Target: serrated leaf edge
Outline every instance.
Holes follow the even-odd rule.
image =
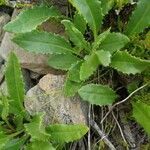
[[[69,46],[70,44],[70,49],[71,47],[70,51],[67,52],[70,53],[68,52],[72,53],[77,54],[73,49],[71,46],[71,45],[68,40],[65,39],[65,37],[61,36],[58,34],[51,32],[42,31],[36,30],[32,30],[32,31],[24,33],[22,33],[18,35],[17,35],[11,39],[12,41],[18,45],[15,41],[16,38],[18,38],[18,36],[25,34],[34,32],[47,34],[48,36],[48,34],[52,35],[56,37],[58,37],[62,39],[67,43],[68,43]],[[45,55],[50,54],[66,54],[64,53],[66,52],[62,53],[56,52],[58,53],[43,52],[42,51],[40,52],[32,51],[32,53],[39,54],[47,54]],[[28,50],[24,49],[24,50],[30,52]]]
[[[116,99],[115,97],[116,100],[117,96],[114,90],[107,85],[97,84],[90,83],[92,84],[87,84],[84,86],[91,85],[93,85],[99,87],[100,86],[106,88],[107,88],[113,93],[116,95]],[[91,102],[89,103],[94,105],[101,106],[99,104],[91,103]],[[85,87],[83,86],[78,90],[78,94],[79,92],[82,88],[83,87]],[[88,100],[81,99],[84,101],[89,102]],[[107,103],[106,105],[102,105],[104,106],[108,105]],[[79,95],[80,95],[80,94],[79,93]]]
[[[20,15],[17,15],[15,19],[10,22],[12,24],[17,20],[19,20],[19,17],[24,13],[29,10],[33,10],[34,9],[42,7],[40,8],[45,7],[46,7],[50,9],[52,8],[56,8],[53,6],[50,7],[50,8],[46,6],[41,6],[43,5],[39,6],[34,6],[30,8],[22,10],[19,14]],[[41,25],[43,25],[41,24],[49,19],[49,18],[59,18],[63,16],[59,15],[61,16],[58,15],[57,17],[56,16],[52,16],[48,17],[36,26],[32,29],[27,31],[30,32],[34,30],[36,30],[37,27]],[[3,28],[4,30],[8,32],[15,33],[15,32],[13,32],[6,29],[7,25],[7,23]],[[25,32],[20,32],[21,33],[27,33]],[[20,33],[18,32],[16,32],[16,33]],[[57,8],[56,10],[58,11]]]
[[[150,63],[150,61],[148,60],[144,60],[138,57],[136,57],[130,54],[126,51],[123,51],[128,55],[129,55],[133,58],[139,60],[141,62],[145,62]],[[134,75],[138,73],[127,73],[123,71],[119,71],[121,70],[116,67],[112,67],[110,62],[110,66],[118,71],[128,75]],[[140,73],[142,72],[137,72]],[[116,51],[116,53],[117,53],[117,52]],[[115,55],[115,54],[114,53],[114,55]],[[112,55],[112,57],[113,57],[113,56]]]

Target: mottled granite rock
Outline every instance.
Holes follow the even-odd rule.
[[[4,13],[1,13],[0,11],[0,42],[1,42],[4,35],[4,30],[3,29],[4,25],[8,23],[10,20],[10,16],[8,14]]]
[[[72,98],[67,98],[63,96],[62,90],[64,82],[64,76],[60,75],[54,75],[48,74],[42,78],[39,82],[39,84],[32,88],[27,92],[25,103],[26,110],[32,115],[36,114],[38,112],[44,112],[45,114],[45,119],[44,117],[45,123],[46,125],[50,123],[65,123],[70,124],[68,123],[81,124],[79,123],[86,124],[87,122],[87,114],[88,110],[87,107],[88,107],[87,103],[80,101],[80,97],[76,96]]]

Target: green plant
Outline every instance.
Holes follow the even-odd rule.
[[[6,4],[6,0],[0,0],[0,5],[5,5]]]
[[[130,54],[135,46],[135,37],[150,25],[150,6],[148,0],[140,0],[137,5],[129,21],[122,33],[113,31],[111,31],[111,27],[107,29],[104,29],[103,24],[105,17],[113,6],[113,2],[111,3],[107,1],[100,0],[68,0],[76,10],[74,17],[67,19],[52,7],[49,8],[45,6],[37,6],[24,11],[13,21],[7,24],[4,29],[7,31],[17,33],[17,34],[12,40],[21,47],[30,52],[45,54],[50,54],[50,58],[48,64],[54,68],[67,71],[67,77],[64,88],[65,95],[70,96],[74,96],[78,92],[82,99],[91,103],[102,106],[105,105],[111,105],[117,97],[115,91],[106,85],[101,84],[95,79],[99,73],[104,69],[113,71],[117,70],[120,75],[120,72],[128,75],[140,73],[150,66],[150,61],[136,57]],[[62,20],[61,22],[64,26],[68,35],[68,39],[56,34],[39,31],[37,27],[44,21],[54,17]],[[85,40],[85,34],[88,30],[93,38]],[[133,45],[133,47],[129,47],[129,45]],[[118,4],[120,8],[119,2]],[[114,88],[112,84],[112,88]]]
[[[3,150],[18,150],[24,148],[24,149],[35,150],[39,149],[46,150],[55,150],[60,145],[62,145],[67,142],[72,142],[72,141],[80,139],[88,130],[88,128],[84,125],[74,125],[56,124],[50,125],[46,127],[44,126],[43,121],[43,114],[38,114],[32,117],[27,113],[23,105],[25,93],[24,90],[24,85],[20,66],[17,58],[15,54],[11,53],[8,60],[6,68],[5,76],[7,85],[8,95],[2,93],[4,92],[1,92],[0,99],[0,119],[1,117],[0,124],[0,149]]]

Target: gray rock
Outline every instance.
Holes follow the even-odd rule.
[[[62,12],[62,14],[66,15],[68,12],[68,4],[67,0],[51,0],[52,4]]]
[[[6,5],[14,8],[18,5],[16,4],[28,4],[32,3],[32,0],[7,0],[6,3]]]
[[[36,80],[38,80],[40,78],[40,74],[36,73],[37,72],[30,71],[30,78]]]
[[[26,69],[22,69],[22,73],[25,85],[25,90],[26,92],[31,88],[33,87],[33,84],[30,77],[30,72]]]
[[[4,92],[3,93],[3,94],[7,94],[7,88],[6,83],[4,79],[5,65],[1,65],[0,70],[0,91]]]
[[[4,25],[8,23],[10,20],[10,16],[8,14],[4,13],[0,13],[0,42],[1,42],[4,35],[4,30],[3,29]]]
[[[70,124],[68,123],[80,124],[78,123],[86,124],[87,122],[87,103],[83,102],[81,102],[79,97],[77,96],[70,98],[64,97],[62,91],[64,80],[64,76],[60,75],[54,75],[48,74],[42,78],[39,82],[39,84],[34,87],[27,92],[25,103],[26,110],[32,115],[33,115],[39,112],[44,112],[45,116],[44,120],[46,125],[50,123],[65,123]]]
[[[4,77],[4,66],[3,64],[0,68],[0,85],[3,81]]]
[[[4,95],[8,95],[8,93],[6,81],[2,82],[2,84],[0,86],[0,93],[1,91]]]
[[[4,63],[4,60],[0,55],[0,65],[1,67]]]
[[[54,6],[58,9],[59,9],[60,12],[65,15],[68,14],[68,1],[66,0],[37,0],[35,1],[39,4],[43,4],[43,3],[49,6],[53,5]]]

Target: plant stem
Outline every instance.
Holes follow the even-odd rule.
[[[24,133],[24,129],[21,130],[10,135],[8,136],[10,137],[14,137],[22,133],[23,131]]]
[[[125,102],[137,92],[142,89],[146,87],[148,84],[148,83],[140,87],[134,91],[128,96],[124,99],[116,103],[111,107],[110,108],[109,110],[101,121],[101,125],[103,122],[110,113],[116,106],[121,104]]]
[[[108,146],[111,150],[116,150],[116,149],[113,144],[109,141],[105,134],[102,132],[97,124],[94,120],[91,120],[90,123],[92,127],[96,130],[103,140]]]

